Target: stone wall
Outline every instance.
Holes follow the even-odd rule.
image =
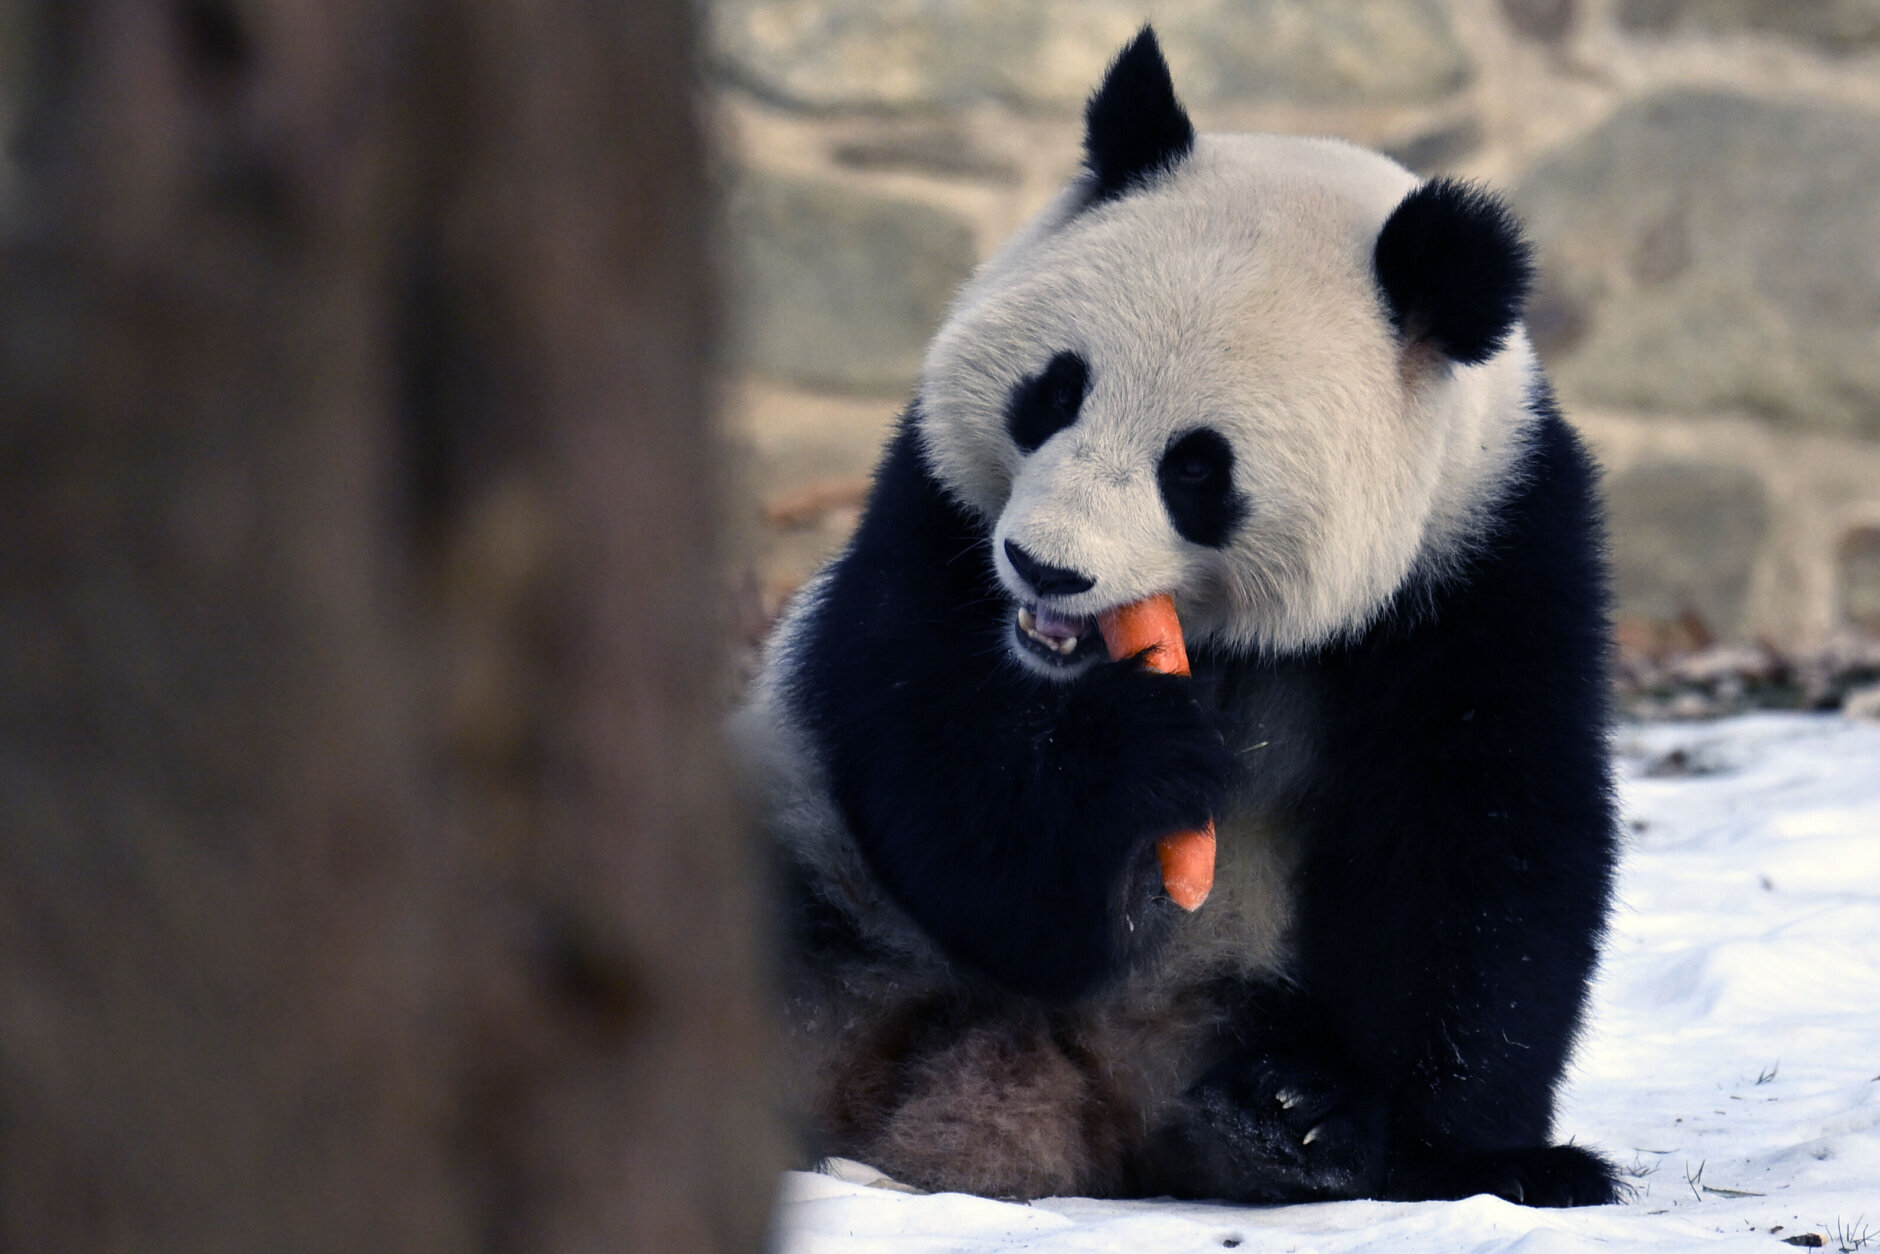
[[[1078,106],[1117,46],[1152,15],[1198,126],[1331,133],[1388,150],[1416,169],[1483,179],[1507,191],[1533,229],[1545,270],[1530,322],[1571,416],[1594,443],[1609,472],[1623,641],[1649,651],[1735,639],[1813,650],[1854,626],[1880,633],[1880,41],[1880,0],[1165,0],[1152,6],[1109,0],[715,0],[713,86],[726,143],[738,356],[731,393],[753,476],[754,622],[846,535],[862,480],[954,283],[1071,174],[1078,156]]]

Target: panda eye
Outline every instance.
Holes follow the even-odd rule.
[[[1171,465],[1170,473],[1174,479],[1184,484],[1197,485],[1206,483],[1214,472],[1214,463],[1202,456],[1191,453],[1180,458]]]
[[[1016,445],[1026,454],[1034,451],[1055,433],[1072,424],[1077,418],[1088,389],[1089,369],[1084,359],[1076,353],[1066,351],[1055,354],[1041,372],[1022,381],[1013,388],[1007,407],[1007,428]]]
[[[1179,436],[1166,448],[1156,471],[1164,505],[1178,533],[1191,542],[1217,548],[1225,544],[1248,512],[1248,501],[1233,485],[1234,450],[1225,438],[1212,428],[1200,428]]]

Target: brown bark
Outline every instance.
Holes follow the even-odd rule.
[[[0,1250],[738,1250],[758,1245],[779,1143],[768,1112],[743,830],[728,802],[715,726],[723,659],[716,443],[706,387],[713,320],[706,248],[708,201],[689,71],[693,33],[685,0],[44,0],[37,8],[21,167],[0,262]]]

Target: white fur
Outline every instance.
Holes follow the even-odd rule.
[[[923,449],[947,491],[993,526],[995,561],[1016,600],[1032,595],[1005,563],[1002,541],[1014,540],[1039,559],[1095,578],[1090,591],[1052,602],[1064,614],[1087,615],[1161,591],[1174,594],[1189,637],[1264,652],[1302,651],[1364,628],[1418,566],[1441,572],[1469,551],[1487,508],[1506,489],[1532,417],[1525,400],[1536,366],[1524,333],[1484,364],[1463,368],[1405,348],[1393,331],[1371,268],[1374,244],[1385,219],[1418,180],[1388,159],[1337,141],[1254,135],[1199,137],[1193,155],[1148,187],[1077,213],[1086,191],[1076,182],[986,262],[958,298],[926,357],[919,396]],[[1249,502],[1248,517],[1223,550],[1181,539],[1161,503],[1154,471],[1172,438],[1205,424],[1225,435],[1235,452],[1235,484]],[[1010,391],[1064,349],[1084,355],[1091,385],[1077,421],[1026,456],[1004,427]]]

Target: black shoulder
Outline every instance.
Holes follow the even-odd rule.
[[[836,563],[822,601],[822,616],[845,620],[863,620],[888,597],[907,598],[929,611],[966,602],[986,606],[985,623],[992,623],[996,586],[989,555],[988,529],[945,491],[927,464],[919,431],[920,413],[915,404],[899,420],[874,472],[870,493],[848,549]],[[895,624],[873,622],[872,633],[898,634]]]
[[[1429,663],[1432,689],[1445,694],[1444,704],[1482,700],[1529,734],[1556,734],[1594,746],[1603,760],[1602,732],[1608,716],[1609,589],[1605,530],[1597,466],[1578,435],[1559,413],[1543,379],[1536,378],[1528,405],[1535,419],[1478,548],[1460,570],[1437,578],[1433,587],[1406,594],[1397,610],[1371,634],[1374,647],[1391,657],[1390,666]]]
[[[1526,576],[1509,569],[1507,576],[1536,589],[1543,589],[1576,608],[1575,622],[1597,634],[1596,658],[1603,677],[1609,608],[1608,557],[1599,467],[1581,439],[1561,415],[1545,380],[1535,380],[1529,405],[1538,417],[1503,523],[1510,533],[1503,546],[1518,548],[1521,561],[1535,563]]]

